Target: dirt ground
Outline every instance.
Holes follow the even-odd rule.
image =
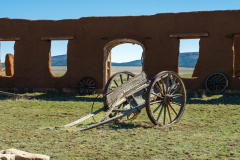
[[[115,72],[125,71],[129,71],[136,74],[140,73],[142,71],[142,67],[126,67],[116,66],[112,66],[112,74],[117,73]],[[66,66],[52,66],[52,70],[54,74],[64,74],[66,72],[67,68]],[[189,74],[193,73],[194,68],[189,68],[181,67],[179,68],[180,74]]]

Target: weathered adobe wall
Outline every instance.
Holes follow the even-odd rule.
[[[62,87],[76,88],[80,80],[85,77],[94,77],[97,81],[97,89],[103,89],[103,49],[106,44],[111,41],[120,38],[128,38],[136,40],[143,44],[146,49],[143,69],[148,75],[165,70],[169,70],[178,72],[179,38],[170,38],[169,35],[176,32],[209,32],[209,37],[202,37],[200,41],[199,66],[202,74],[197,78],[183,78],[187,89],[204,89],[204,83],[207,76],[214,72],[221,72],[225,74],[229,81],[228,89],[240,89],[240,82],[238,78],[233,77],[233,38],[226,38],[227,34],[240,34],[240,10],[238,11],[221,11],[159,14],[151,16],[106,17],[94,17],[82,18],[74,20],[62,20],[58,21],[44,20],[36,20],[38,21],[4,18],[0,19],[0,38],[7,38],[20,37],[20,40],[15,42],[14,51],[14,73],[13,77],[0,77],[0,87],[33,88],[64,88]],[[68,41],[67,62],[67,71],[65,75],[61,77],[55,77],[50,70],[50,49],[51,41],[41,40],[41,37],[50,36],[69,36],[74,34],[74,39]],[[102,37],[107,37],[107,39],[102,39]],[[152,37],[149,39],[144,37]]]

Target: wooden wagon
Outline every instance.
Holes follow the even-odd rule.
[[[119,72],[113,75],[108,81],[105,87],[104,91],[103,100],[104,106],[98,110],[76,121],[66,125],[57,127],[55,128],[65,127],[69,127],[77,124],[101,112],[105,112],[104,116],[96,123],[85,128],[80,129],[79,131],[87,130],[116,120],[125,117],[130,120],[137,118],[143,108],[146,107],[147,114],[152,123],[156,125],[162,125],[166,126],[171,125],[179,121],[184,111],[186,103],[186,90],[183,82],[179,75],[174,72],[168,71],[164,71],[157,74],[151,78],[147,78],[145,71],[136,76],[130,72]]]

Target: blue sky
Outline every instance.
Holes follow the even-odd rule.
[[[0,0],[0,18],[8,17],[10,18],[39,20],[42,19],[54,20],[69,19],[77,19],[82,17],[99,16],[126,16],[153,15],[158,13],[181,12],[201,11],[222,10],[236,10],[240,9],[240,0],[123,0],[119,1],[109,0],[43,0]],[[138,59],[140,59],[142,51],[141,47],[137,45],[126,44],[115,47],[112,51],[112,62],[123,62]],[[185,52],[198,51],[199,49],[198,40],[185,42],[181,40],[180,52]],[[67,42],[58,44],[55,41],[52,45],[52,56],[57,55],[66,54],[66,48]],[[4,61],[6,53],[13,53],[13,42],[1,42],[1,61]]]

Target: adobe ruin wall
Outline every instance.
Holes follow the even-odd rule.
[[[212,11],[181,13],[167,13],[148,16],[105,17],[90,17],[55,21],[53,20],[32,20],[0,18],[0,40],[15,40],[14,53],[14,74],[12,77],[0,76],[0,88],[71,88],[76,89],[80,80],[85,77],[92,77],[96,79],[96,83],[97,89],[102,90],[104,86],[104,48],[108,42],[118,39],[130,39],[140,42],[145,48],[144,63],[143,70],[149,75],[165,70],[178,72],[179,46],[179,38],[196,38],[200,38],[200,47],[198,64],[196,70],[202,73],[193,73],[201,76],[193,78],[183,78],[187,89],[193,90],[204,89],[204,84],[207,76],[214,72],[221,72],[225,74],[228,80],[228,90],[240,90],[240,82],[239,77],[235,76],[235,70],[234,65],[237,66],[234,57],[240,53],[239,46],[235,46],[238,50],[234,48],[234,41],[239,41],[239,37],[234,35],[240,35],[240,10],[232,11]],[[54,76],[51,72],[51,56],[50,51],[52,39],[68,39],[67,54],[67,71],[65,75],[61,77]],[[195,37],[193,35],[197,33]]]

